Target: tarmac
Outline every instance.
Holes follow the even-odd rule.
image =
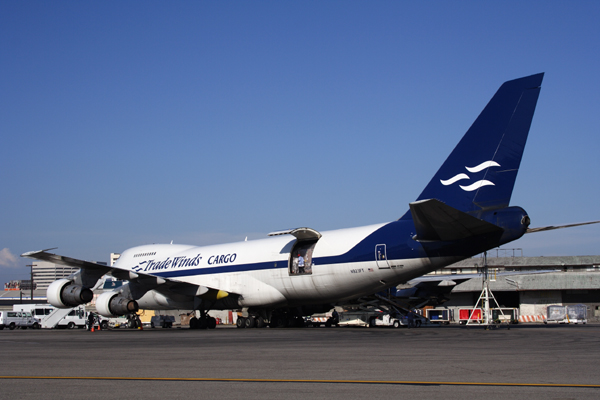
[[[206,399],[355,399],[394,398],[460,399],[469,398],[504,399],[514,397],[533,399],[596,399],[600,397],[600,373],[597,367],[600,354],[600,325],[561,325],[524,324],[492,330],[454,325],[413,329],[399,328],[336,328],[240,329],[221,327],[213,330],[164,329],[127,330],[123,329],[95,332],[80,330],[0,330],[0,387],[2,398],[29,399],[48,398],[75,399],[192,397]]]

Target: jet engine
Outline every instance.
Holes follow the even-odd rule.
[[[118,292],[105,292],[97,298],[96,305],[97,312],[106,317],[113,317],[137,312],[139,309],[138,303],[134,300],[124,297]]]
[[[93,293],[90,289],[80,285],[73,284],[73,282],[67,279],[61,279],[55,281],[50,284],[47,290],[47,298],[49,303],[58,308],[70,308],[90,302],[93,298]]]

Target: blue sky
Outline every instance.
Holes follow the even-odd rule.
[[[592,1],[568,2],[360,2],[356,1],[248,2],[145,2],[7,1],[0,3],[0,176],[2,184],[0,215],[0,281],[27,278],[28,261],[17,256],[23,252],[58,246],[56,253],[89,260],[108,261],[109,253],[146,243],[171,242],[201,245],[259,238],[274,230],[306,226],[322,231],[394,220],[401,217],[503,81],[541,72],[546,74],[512,202],[528,210],[534,227],[600,219],[599,157],[600,95],[600,3]],[[600,225],[530,235],[506,247],[522,247],[525,255],[600,255]]]

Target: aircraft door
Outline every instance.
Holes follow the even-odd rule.
[[[386,249],[386,245],[384,244],[377,244],[375,250],[375,257],[377,265],[379,269],[383,269],[390,268],[390,266],[387,259]]]
[[[317,241],[302,241],[295,244],[293,248],[291,253],[289,271],[290,275],[308,275],[312,274],[312,269],[313,265],[312,260],[312,255]]]

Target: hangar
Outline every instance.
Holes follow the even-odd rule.
[[[518,308],[521,316],[521,322],[542,322],[546,314],[547,305],[566,305],[585,304],[588,309],[588,322],[600,322],[600,256],[566,256],[532,257],[517,256],[503,257],[492,257],[488,255],[487,262],[490,273],[490,288],[501,307]],[[478,256],[454,264],[429,275],[448,275],[456,276],[456,283],[450,292],[445,296],[448,300],[435,308],[455,309],[474,306],[482,289],[482,276],[461,280],[461,276],[477,273],[483,265],[483,257]]]

